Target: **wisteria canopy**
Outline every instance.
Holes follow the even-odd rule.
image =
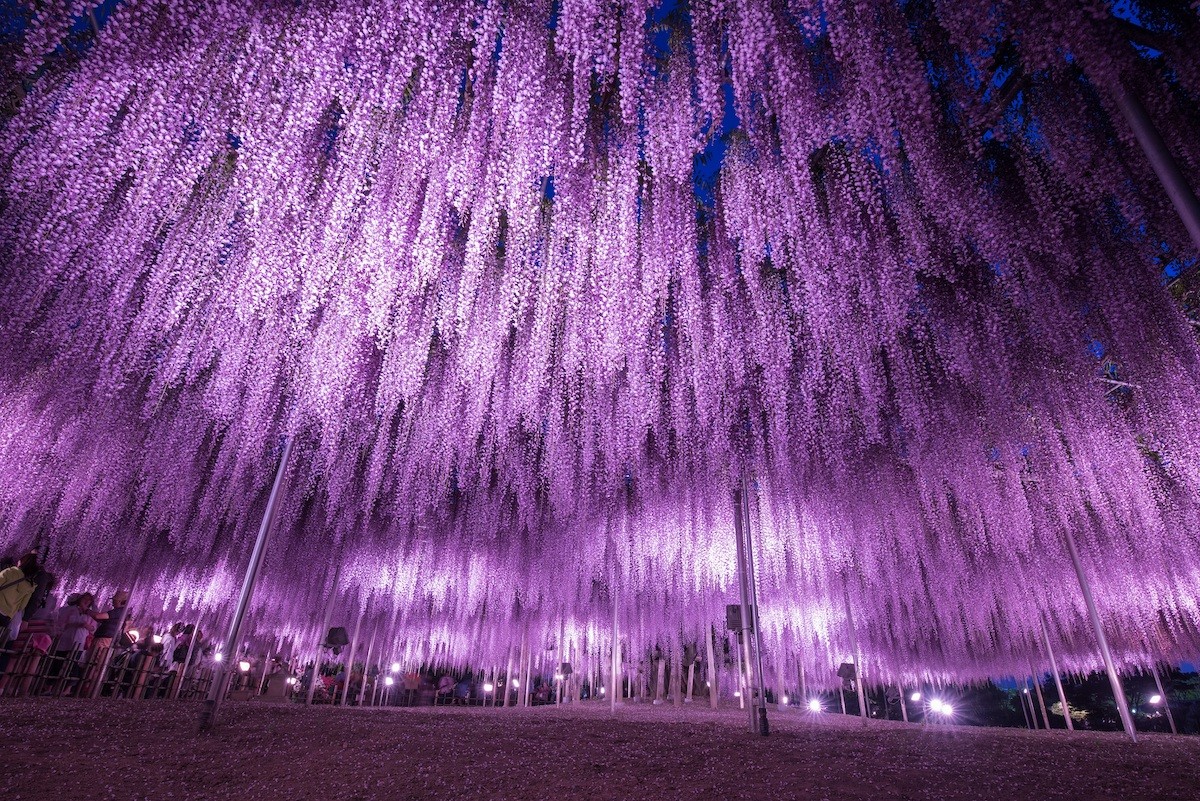
[[[132,0],[117,3],[86,47],[61,44],[96,2],[39,2],[6,54],[10,93],[0,128],[0,537],[6,552],[43,544],[68,589],[134,586],[138,604],[170,618],[230,613],[283,448],[292,439],[282,504],[250,617],[254,631],[312,638],[340,564],[335,623],[366,613],[409,656],[494,664],[520,639],[571,638],[577,652],[607,649],[615,596],[620,634],[632,652],[697,640],[737,601],[731,489],[749,475],[764,645],[774,661],[831,680],[855,633],[868,673],[881,681],[1009,675],[1043,663],[1042,618],[1067,670],[1091,670],[1100,663],[1066,542],[1075,538],[1118,661],[1127,666],[1195,656],[1200,643],[1200,351],[1186,311],[1163,283],[1195,262],[1195,249],[1112,99],[1122,84],[1142,99],[1193,186],[1200,184],[1200,64],[1182,43],[1198,22],[1187,4],[920,0],[387,0],[255,2]],[[1130,27],[1156,34],[1161,49],[1131,46]]]

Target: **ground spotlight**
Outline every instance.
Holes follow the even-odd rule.
[[[1156,705],[1162,703],[1162,697],[1158,694],[1153,694],[1149,699],[1149,704]]]
[[[817,713],[823,712],[822,705],[819,699],[814,698],[809,700],[807,705],[810,712]]]
[[[494,686],[491,682],[483,684],[483,691],[486,693],[490,693],[494,691]]]
[[[214,661],[219,663],[223,661],[223,654],[220,652],[216,652],[213,657]]]
[[[910,697],[910,700],[914,702],[918,702],[921,700],[922,696],[920,692],[913,692]]]
[[[384,681],[385,685],[389,687],[394,685],[394,680],[391,676],[387,676]]]
[[[394,674],[399,673],[401,669],[401,665],[397,662],[393,662],[390,667],[390,672]]]
[[[785,695],[783,695],[780,699],[780,703],[783,705],[787,705],[789,702],[789,697]]]

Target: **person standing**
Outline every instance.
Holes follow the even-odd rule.
[[[17,564],[0,571],[0,648],[4,647],[10,638],[15,637],[19,631],[21,615],[38,587],[37,578],[41,571],[36,552],[30,552],[21,557]]]
[[[57,626],[59,633],[55,656],[59,661],[56,675],[61,677],[60,692],[73,688],[83,677],[84,656],[90,644],[89,639],[97,629],[97,614],[91,609],[95,598],[89,591],[70,597],[64,607],[58,611]]]
[[[118,591],[113,594],[111,601],[111,607],[107,612],[105,617],[99,617],[100,622],[94,636],[94,644],[97,649],[110,647],[114,639],[123,633],[129,598],[129,593],[125,591]]]

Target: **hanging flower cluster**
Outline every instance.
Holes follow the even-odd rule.
[[[1183,170],[1200,184],[1200,70],[1181,48],[1140,56],[1117,21],[1072,5],[808,0],[651,4],[646,0],[417,0],[230,4],[213,0],[127,0],[77,60],[53,55],[58,42],[90,2],[43,4],[11,69],[27,76],[24,97],[0,132],[0,404],[0,543],[13,548],[39,540],[76,581],[131,583],[170,614],[227,608],[260,518],[285,436],[295,439],[282,510],[257,599],[259,627],[312,637],[339,563],[338,615],[366,612],[415,657],[501,661],[515,641],[573,635],[576,649],[599,651],[617,603],[618,633],[636,649],[695,641],[736,598],[730,489],[743,472],[753,476],[763,634],[781,673],[801,666],[822,680],[856,640],[870,676],[971,678],[1026,670],[1045,615],[1065,666],[1085,670],[1097,660],[1064,538],[1075,537],[1119,656],[1128,664],[1195,653],[1200,622],[1200,347],[1159,278],[1165,266],[1189,264],[1188,237],[1125,128],[1110,91],[1121,81],[1145,99]],[[1197,23],[1188,15],[1145,19],[1163,38]]]

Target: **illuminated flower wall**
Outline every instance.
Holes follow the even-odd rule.
[[[1126,665],[1193,655],[1200,640],[1200,349],[1187,318],[1163,287],[1163,272],[1195,261],[1187,235],[1116,110],[1110,89],[1123,80],[1144,100],[1193,185],[1200,183],[1200,71],[1181,45],[1137,52],[1114,17],[1072,4],[851,0],[628,2],[122,2],[80,54],[55,48],[90,2],[44,3],[8,67],[24,76],[25,93],[0,130],[0,542],[9,550],[41,542],[70,584],[131,585],[165,618],[228,614],[286,435],[295,439],[284,504],[251,617],[256,632],[313,641],[338,563],[337,621],[363,612],[406,655],[495,664],[524,637],[553,640],[565,629],[578,652],[607,649],[614,593],[629,654],[696,641],[736,598],[730,490],[744,470],[752,476],[765,645],[780,674],[803,666],[820,681],[849,653],[848,602],[868,671],[883,681],[933,675],[966,679],[1028,670],[1044,613],[1069,670],[1099,663],[1063,537],[1078,541],[1118,656]],[[1187,9],[1138,20],[1168,41],[1197,22]]]

